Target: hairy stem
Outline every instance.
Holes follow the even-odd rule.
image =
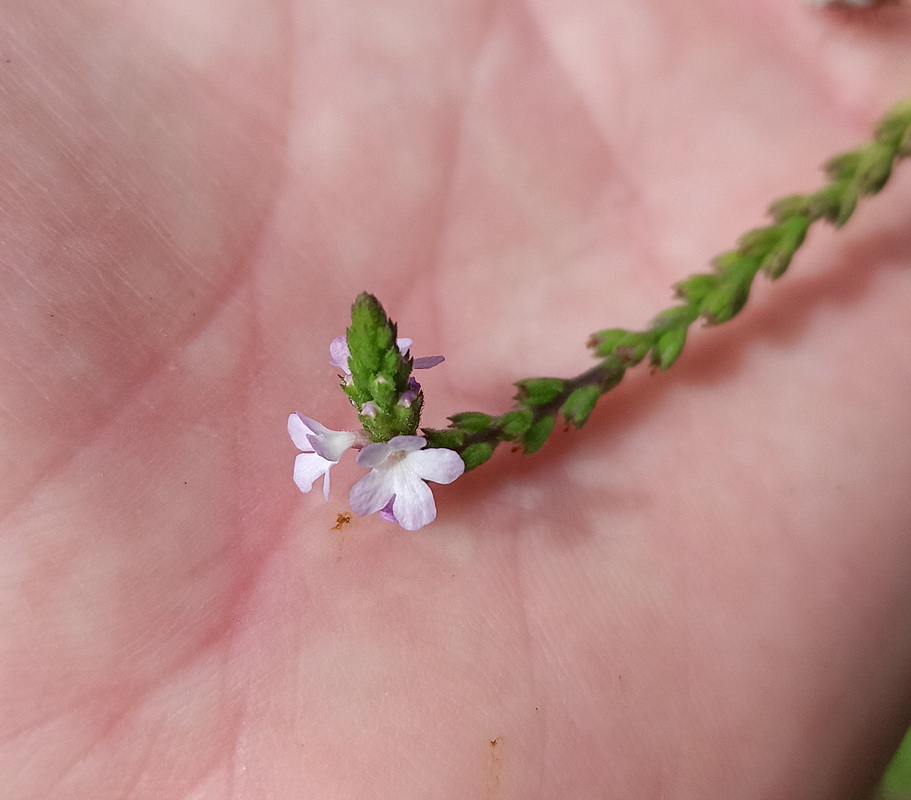
[[[690,326],[700,318],[708,325],[723,324],[738,314],[747,302],[753,280],[761,270],[771,281],[783,276],[812,224],[824,219],[839,229],[852,215],[860,198],[878,193],[886,184],[897,161],[911,155],[911,98],[894,105],[875,127],[873,139],[857,148],[834,157],[825,164],[827,183],[814,194],[787,196],[773,203],[768,211],[773,223],[744,233],[735,248],[712,259],[713,271],[690,276],[674,286],[679,303],[659,313],[645,330],[607,329],[593,334],[587,343],[600,363],[574,378],[531,378],[517,382],[513,408],[499,417],[472,411],[451,416],[449,429],[423,429],[430,446],[457,450],[470,470],[487,461],[499,443],[511,442],[528,454],[539,451],[556,425],[558,415],[562,415],[567,425],[582,427],[602,395],[619,384],[626,371],[648,357],[653,367],[665,372],[682,354]]]

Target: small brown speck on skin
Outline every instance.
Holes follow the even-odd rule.
[[[501,750],[497,748],[502,738],[499,736],[489,741],[489,756],[487,792],[485,796],[485,800],[498,800],[501,796],[501,765],[502,767]]]
[[[331,530],[342,530],[343,526],[351,522],[351,515],[348,513],[337,513],[336,525],[332,526]]]

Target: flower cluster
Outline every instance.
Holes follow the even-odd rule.
[[[418,529],[436,517],[428,481],[446,483],[488,461],[502,442],[529,455],[542,449],[562,416],[567,428],[585,426],[601,396],[618,385],[628,370],[648,359],[653,367],[665,372],[683,353],[690,328],[700,319],[713,327],[735,318],[747,303],[754,280],[761,273],[773,281],[784,275],[812,225],[825,220],[839,229],[851,218],[860,200],[883,190],[899,160],[911,158],[911,98],[892,106],[876,125],[871,141],[835,156],[825,164],[827,182],[815,192],[782,197],[769,208],[772,223],[745,232],[733,248],[713,258],[711,272],[696,273],[674,285],[678,302],[656,315],[644,330],[609,328],[593,333],[588,343],[599,363],[573,378],[535,377],[517,381],[513,408],[498,416],[471,410],[449,416],[450,425],[446,429],[419,428],[423,397],[420,384],[412,377],[412,369],[434,367],[443,357],[413,359],[410,355],[411,340],[397,338],[397,330],[374,297],[361,293],[352,307],[351,327],[330,345],[331,362],[343,372],[340,385],[358,414],[362,431],[334,431],[303,415],[292,415],[287,428],[299,450],[293,477],[305,493],[320,476],[328,499],[330,470],[348,448],[358,450],[358,463],[371,471],[351,491],[351,507],[359,514],[376,513],[409,529]],[[873,6],[889,0],[819,0],[827,6]]]
[[[434,520],[437,509],[427,481],[443,484],[451,483],[463,473],[465,466],[459,454],[452,450],[428,446],[427,438],[416,434],[422,397],[420,384],[410,375],[411,369],[428,369],[442,362],[442,355],[413,359],[409,356],[412,340],[395,337],[395,327],[390,323],[374,298],[363,294],[355,304],[350,335],[336,338],[330,344],[330,363],[342,371],[341,382],[364,427],[358,431],[335,431],[302,414],[292,413],[288,420],[288,433],[299,452],[295,460],[293,478],[300,491],[308,493],[319,478],[323,477],[323,493],[328,502],[330,489],[330,470],[350,448],[357,451],[357,464],[371,471],[352,487],[349,499],[352,510],[360,516],[376,513],[408,530],[418,530]],[[353,357],[351,351],[352,340],[357,349]]]

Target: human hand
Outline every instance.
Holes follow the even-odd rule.
[[[897,6],[853,23],[791,2],[333,2],[128,4],[10,0],[3,11],[3,173],[0,422],[0,625],[0,782],[9,798],[185,799],[280,798],[847,798],[876,776],[908,720],[911,643],[909,521],[911,338],[907,168],[839,234],[815,233],[781,284],[758,287],[742,318],[698,333],[668,375],[633,374],[603,402],[583,432],[558,435],[531,459],[505,453],[436,494],[440,515],[432,527],[410,534],[371,516],[332,530],[356,468],[340,465],[330,505],[293,487],[286,415],[298,409],[338,428],[353,424],[325,352],[359,290],[375,292],[420,354],[445,353],[448,362],[423,376],[429,426],[458,410],[505,410],[511,381],[533,374],[574,374],[587,366],[586,335],[609,325],[640,326],[669,301],[669,288],[758,222],[769,199],[818,185],[821,160],[862,140],[881,110],[907,92],[909,9]]]

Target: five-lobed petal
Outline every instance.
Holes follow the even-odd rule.
[[[426,482],[451,483],[464,472],[464,462],[456,452],[440,448],[425,449],[427,439],[417,436],[397,436],[384,443],[374,443],[365,446],[358,455],[358,464],[371,469],[370,473],[360,480],[351,490],[350,503],[353,510],[361,516],[388,509],[389,502],[395,520],[406,530],[416,530],[433,521],[436,515],[435,503],[430,488]]]

